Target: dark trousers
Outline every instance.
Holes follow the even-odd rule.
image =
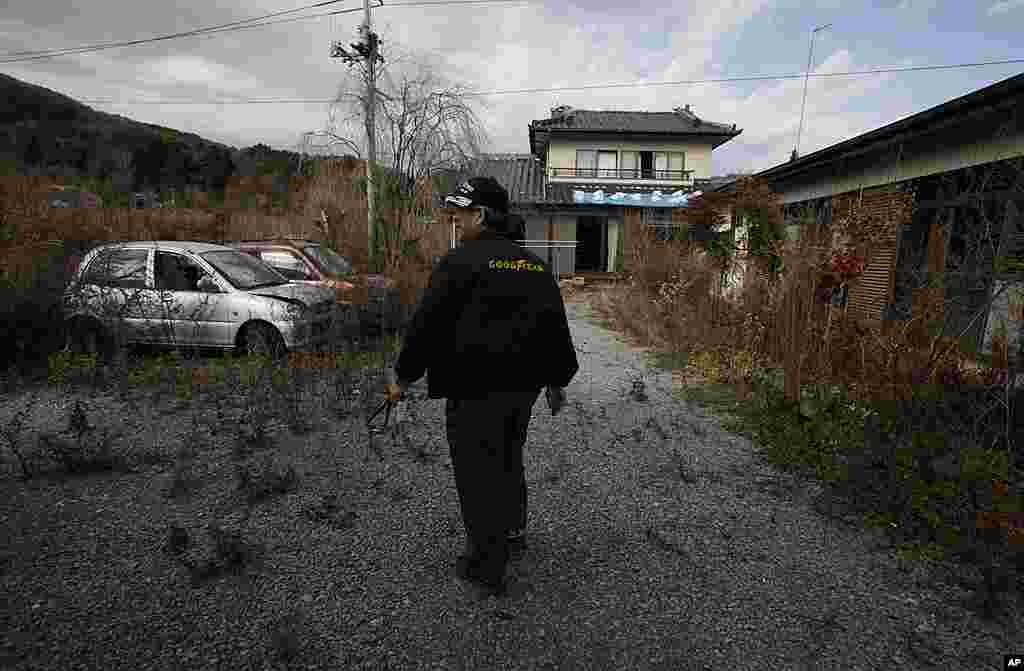
[[[466,400],[448,399],[446,403],[446,430],[463,520],[469,545],[471,561],[483,576],[496,579],[503,575],[508,558],[507,532],[526,528],[527,490],[523,466],[523,449],[534,403],[539,395],[539,390],[530,392],[491,392],[486,398]]]

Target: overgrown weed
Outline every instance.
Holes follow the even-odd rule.
[[[1024,402],[1024,396],[1008,387],[1006,345],[997,331],[991,356],[979,358],[967,342],[944,336],[940,276],[933,273],[914,295],[914,318],[905,322],[867,322],[820,299],[829,281],[843,283],[870,263],[871,251],[907,213],[901,200],[882,216],[852,207],[834,221],[830,238],[815,220],[803,219],[800,239],[789,243],[777,235],[782,213],[769,192],[753,188],[733,204],[759,226],[759,256],[751,256],[752,244],[720,256],[721,247],[696,245],[686,240],[659,242],[641,234],[633,240],[634,273],[627,272],[627,283],[596,294],[591,301],[618,329],[663,352],[653,356],[653,363],[689,375],[692,382],[678,391],[677,396],[700,402],[724,416],[724,428],[750,435],[772,463],[816,477],[874,524],[882,519],[894,536],[902,556],[929,559],[969,556],[968,547],[989,573],[1006,562],[1021,564],[1024,529],[1013,528],[1013,515],[1021,516],[1021,496],[985,497],[980,493],[1002,482],[1018,493],[1022,475],[1010,426],[1009,409]],[[979,529],[981,516],[989,513],[996,519],[986,522],[1003,529]],[[730,288],[723,282],[739,269],[744,280]]]

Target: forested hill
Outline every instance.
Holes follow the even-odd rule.
[[[4,174],[39,175],[53,174],[81,178],[101,191],[128,192],[151,188],[161,191],[181,191],[189,187],[219,192],[229,176],[268,174],[293,175],[300,169],[299,153],[274,149],[263,144],[241,149],[205,139],[195,134],[136,121],[122,116],[101,112],[57,92],[0,73],[0,163]]]

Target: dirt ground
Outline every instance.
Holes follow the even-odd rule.
[[[895,559],[883,533],[821,515],[821,488],[767,466],[748,441],[723,430],[717,418],[675,397],[672,372],[651,368],[642,348],[601,325],[582,295],[566,299],[582,370],[569,388],[567,409],[553,418],[542,402],[534,407],[526,453],[530,516],[527,555],[511,567],[508,597],[487,600],[453,577],[452,564],[464,541],[444,429],[443,402],[426,400],[423,380],[411,389],[402,413],[384,434],[370,434],[365,420],[380,398],[375,369],[291,369],[275,384],[238,373],[132,385],[122,390],[50,385],[0,398],[0,426],[24,455],[35,455],[49,471],[23,482],[7,442],[0,481],[0,574],[3,578],[1,666],[12,669],[601,669],[826,669],[970,669],[994,668],[1005,652],[1022,649],[1024,625],[1018,611],[997,622],[983,622],[970,610],[967,586],[935,579],[940,567]],[[94,471],[69,476],[41,457],[61,452],[93,455]]]

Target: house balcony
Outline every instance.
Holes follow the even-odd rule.
[[[625,183],[638,186],[659,186],[690,187],[694,185],[693,170],[620,169],[578,168],[563,168],[549,167],[548,172],[549,182],[577,182],[584,179],[592,183],[598,184],[605,182],[610,184],[619,183]]]

